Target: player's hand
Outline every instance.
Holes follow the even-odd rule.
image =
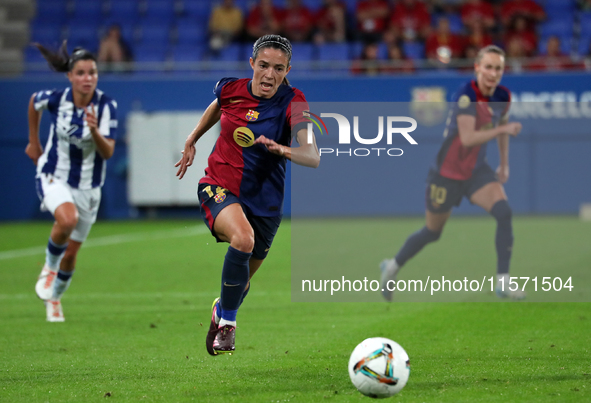
[[[93,103],[89,104],[91,105],[85,108],[85,120],[91,132],[97,132],[98,130],[98,120],[96,115],[95,108]]]
[[[510,122],[512,123],[507,123],[505,126],[505,130],[506,134],[507,134],[514,137],[518,135],[521,131],[522,127],[521,123],[517,122]]]
[[[43,153],[43,149],[39,143],[36,144],[28,143],[25,150],[26,155],[33,161],[34,165],[37,165],[38,160]]]
[[[509,166],[499,166],[496,171],[497,177],[500,183],[503,184],[507,182],[509,178]]]
[[[284,156],[285,154],[285,146],[277,144],[276,142],[272,140],[267,138],[263,135],[261,135],[255,140],[254,144],[262,144],[266,146],[268,150],[272,153],[280,156]]]
[[[181,159],[177,162],[174,166],[179,168],[176,174],[179,178],[179,180],[183,178],[186,172],[188,167],[192,165],[196,152],[195,145],[191,142],[185,144],[185,148],[181,151],[182,155]]]

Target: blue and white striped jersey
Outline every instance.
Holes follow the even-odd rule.
[[[73,102],[71,87],[61,90],[46,90],[37,92],[34,99],[34,108],[38,111],[46,108],[50,114],[51,122],[49,137],[43,155],[38,159],[37,174],[53,174],[56,178],[64,180],[73,188],[88,189],[98,187],[103,185],[106,173],[106,162],[98,153],[85,119],[85,109],[77,108]],[[107,138],[116,139],[117,126],[116,101],[107,96],[101,91],[96,89],[92,99],[97,115],[100,134]]]

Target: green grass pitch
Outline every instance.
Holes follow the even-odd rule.
[[[341,246],[347,251],[363,250],[365,262],[356,262],[368,277],[377,278],[377,265],[383,257],[391,256],[409,234],[422,226],[422,219],[338,220],[283,222],[270,255],[253,280],[252,289],[238,315],[237,354],[210,358],[204,346],[212,300],[218,295],[225,244],[216,245],[202,224],[192,221],[98,222],[80,253],[74,280],[63,301],[66,323],[46,323],[43,305],[34,294],[34,284],[44,258],[43,248],[49,234],[50,222],[0,224],[0,402],[181,402],[185,401],[210,402],[369,402],[352,387],[347,372],[348,356],[357,343],[368,337],[381,336],[393,339],[406,348],[411,360],[411,377],[406,387],[391,402],[591,402],[591,305],[588,296],[591,261],[591,225],[570,217],[517,217],[514,223],[516,239],[513,269],[555,276],[573,273],[581,302],[521,302],[493,303],[495,296],[484,293],[467,302],[355,302],[291,302],[291,237],[307,231],[319,247],[310,247],[310,260],[322,262],[323,240],[332,233],[357,235],[356,241]],[[401,278],[426,274],[426,268],[436,267],[440,274],[459,275],[472,269],[474,261],[485,262],[478,269],[494,274],[494,222],[489,218],[453,218],[439,243],[429,246],[406,266]]]

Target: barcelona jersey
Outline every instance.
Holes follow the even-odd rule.
[[[300,129],[307,127],[307,104],[302,92],[288,85],[281,84],[273,97],[267,99],[253,95],[251,88],[251,79],[224,78],[216,84],[214,91],[222,113],[220,121],[221,125],[220,135],[208,160],[208,166],[205,171],[205,175],[199,182],[223,187],[238,197],[241,203],[255,215],[269,217],[281,215],[283,206],[286,166],[286,159],[282,156],[276,155],[268,151],[265,145],[253,143],[259,136],[263,135],[281,145],[290,146],[292,138]],[[297,109],[292,110],[292,105],[296,101]]]
[[[486,96],[481,93],[475,80],[463,85],[460,89],[452,98],[450,114],[444,134],[444,141],[437,155],[435,170],[443,177],[456,180],[469,180],[475,170],[486,164],[486,143],[471,147],[464,147],[460,140],[457,121],[458,115],[470,115],[476,117],[476,125],[475,130],[487,130],[497,126],[503,117],[507,115],[510,106],[511,96],[509,89],[499,85],[491,96]]]

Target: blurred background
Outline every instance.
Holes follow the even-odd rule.
[[[504,85],[513,92],[513,118],[524,123],[524,132],[510,145],[511,179],[506,186],[514,211],[523,214],[579,214],[591,200],[591,137],[589,133],[591,114],[591,0],[322,0],[229,0],[212,2],[193,0],[0,0],[0,166],[1,172],[0,220],[24,220],[50,217],[40,213],[34,186],[34,168],[24,153],[28,135],[26,108],[32,92],[68,86],[65,76],[51,72],[31,41],[56,48],[67,39],[69,52],[79,45],[96,53],[99,59],[99,88],[118,101],[119,136],[114,157],[109,162],[99,217],[108,219],[138,217],[197,215],[195,191],[205,160],[215,142],[216,128],[200,143],[201,161],[180,184],[173,175],[184,140],[214,96],[212,87],[223,76],[251,77],[248,61],[254,39],[266,33],[280,33],[293,41],[291,83],[305,93],[309,102],[406,102],[431,127],[442,125],[446,116],[436,104],[447,101],[460,84],[473,77],[473,58],[480,47],[495,43],[507,51]],[[422,215],[424,179],[441,141],[441,129],[416,133],[420,146],[390,166],[391,174],[381,196],[398,200],[376,212],[339,211],[339,215],[377,214]],[[46,116],[41,127],[42,145],[46,141],[49,124]],[[475,214],[480,212],[465,203],[458,213]],[[291,189],[288,185],[285,212],[291,214]],[[491,145],[491,164],[495,167],[496,147]]]

